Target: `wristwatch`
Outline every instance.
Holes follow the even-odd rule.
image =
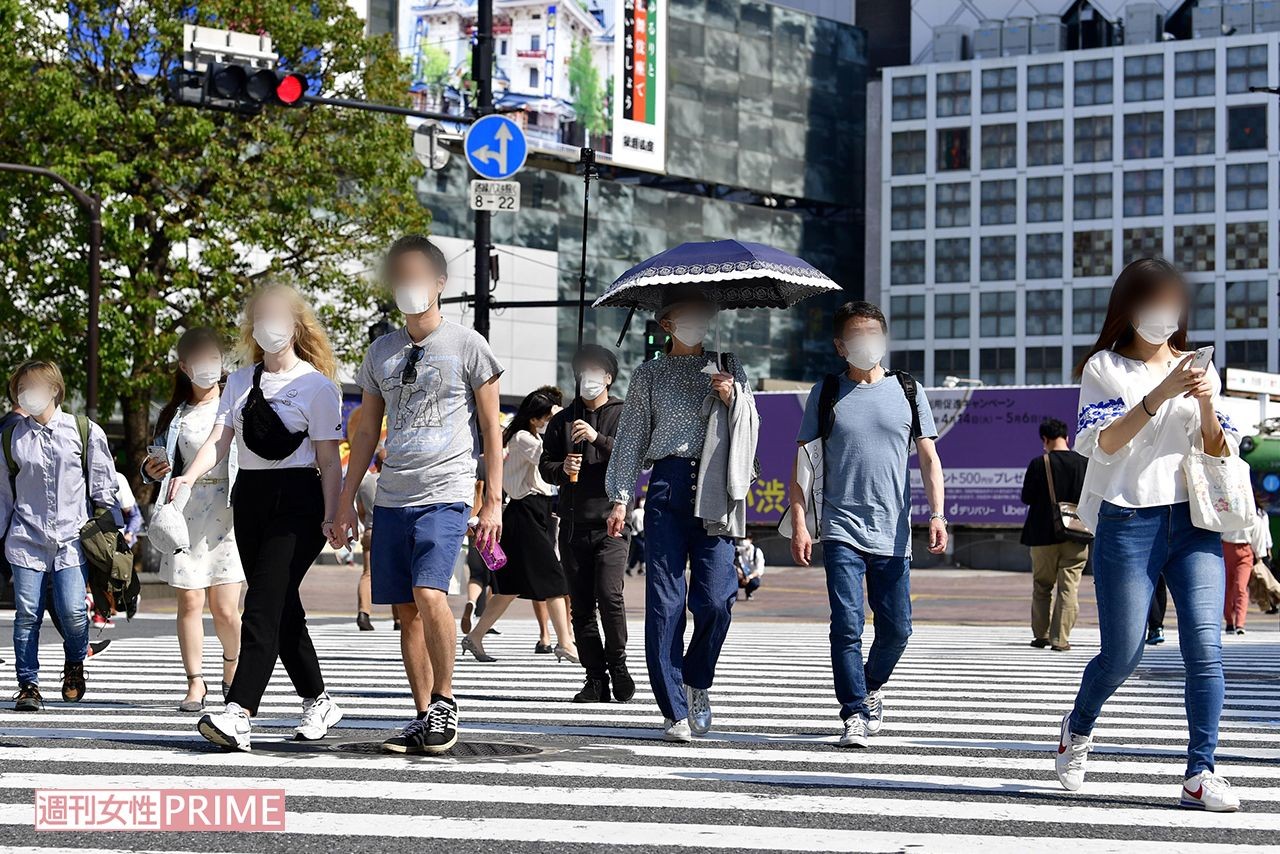
[[[931,512],[929,518],[931,522],[936,519],[941,521],[945,527],[948,523],[948,521],[944,514],[937,512]]]

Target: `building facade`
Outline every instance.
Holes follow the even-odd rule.
[[[870,284],[891,318],[896,363],[935,385],[950,377],[978,379],[988,384],[1047,384],[1072,381],[1072,365],[1097,336],[1113,279],[1125,263],[1142,256],[1164,256],[1184,270],[1193,284],[1192,341],[1217,345],[1217,365],[1273,371],[1280,368],[1277,258],[1280,169],[1277,98],[1247,90],[1280,82],[1280,33],[1187,38],[1053,53],[983,58],[885,69],[879,91],[879,134],[869,180],[878,183],[876,282]]]

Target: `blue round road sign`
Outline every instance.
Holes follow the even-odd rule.
[[[503,116],[494,114],[482,117],[470,125],[464,137],[465,155],[472,169],[480,176],[492,180],[504,180],[518,172],[524,164],[528,153],[528,146],[524,133],[518,124]]]
[[[1280,475],[1270,473],[1265,475],[1262,481],[1263,489],[1268,492],[1275,492],[1280,491]]]

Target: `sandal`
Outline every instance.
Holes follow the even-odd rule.
[[[204,691],[199,700],[183,700],[178,706],[178,711],[186,713],[194,713],[203,711],[205,707],[205,703],[207,696],[207,684]],[[199,678],[203,685],[203,678],[202,674],[187,674],[187,679],[189,683]]]
[[[225,703],[231,684],[224,680],[221,683],[223,699]],[[222,657],[224,662],[233,663],[238,660],[238,656],[231,658],[227,658],[224,654]]]

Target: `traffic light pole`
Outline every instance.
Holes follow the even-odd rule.
[[[101,245],[101,205],[99,200],[50,169],[19,164],[0,163],[0,171],[14,172],[41,176],[54,181],[68,191],[85,212],[89,220],[88,263],[87,372],[86,410],[90,421],[98,418],[100,332],[99,328]]]
[[[493,49],[493,0],[477,0],[477,29],[472,55],[472,78],[477,88],[476,117],[480,118],[493,112],[492,83]],[[491,282],[490,277],[491,229],[491,215],[489,211],[477,210],[474,214],[474,277],[475,291],[474,314],[474,329],[487,340],[490,333]]]

